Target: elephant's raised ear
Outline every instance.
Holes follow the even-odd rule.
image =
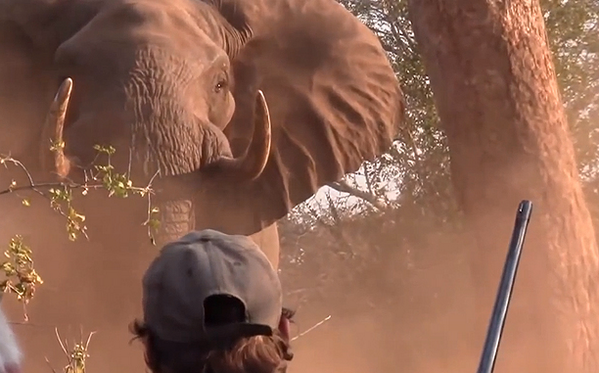
[[[363,24],[334,0],[262,0],[253,2],[229,0],[236,4],[247,16],[253,35],[233,60],[235,82],[234,93],[237,109],[231,122],[225,131],[236,155],[244,151],[252,134],[251,118],[257,90],[262,90],[269,107],[272,125],[272,153],[257,186],[249,188],[243,198],[252,199],[251,208],[246,211],[244,234],[252,233],[282,217],[293,207],[309,198],[322,186],[358,169],[364,160],[371,160],[388,150],[402,122],[404,109],[403,96],[391,65],[377,37]]]
[[[68,0],[0,0],[0,133],[10,133],[10,136],[0,136],[0,153],[8,153],[30,164],[35,164],[38,160],[37,154],[32,154],[31,149],[37,149],[42,125],[53,95],[59,85],[53,74],[53,60],[54,52],[59,43],[83,25],[92,8],[88,2]]]

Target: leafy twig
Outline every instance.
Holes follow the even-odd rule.
[[[8,249],[4,251],[4,256],[8,259],[0,265],[6,277],[4,281],[0,282],[0,291],[15,294],[18,300],[23,303],[25,320],[29,320],[25,308],[25,307],[33,297],[37,286],[43,284],[43,280],[37,273],[34,268],[31,249],[24,242],[22,237],[18,235],[11,239]]]
[[[25,173],[28,181],[28,185],[18,185],[14,179],[6,190],[0,190],[0,195],[15,193],[26,190],[30,190],[43,197],[50,200],[51,207],[67,220],[66,226],[69,239],[74,241],[80,233],[87,238],[85,222],[85,216],[77,212],[73,205],[73,190],[81,190],[81,195],[87,195],[90,190],[99,190],[103,189],[108,191],[108,197],[116,196],[121,198],[125,198],[132,194],[148,198],[148,216],[143,225],[148,226],[148,235],[153,243],[153,233],[159,224],[157,217],[158,209],[152,206],[151,196],[153,192],[151,185],[158,173],[154,175],[145,187],[135,187],[127,174],[117,173],[111,163],[111,156],[117,151],[111,146],[105,147],[97,145],[93,147],[99,154],[105,154],[108,160],[106,165],[92,165],[93,172],[85,172],[91,170],[84,170],[85,179],[83,183],[77,183],[69,180],[56,182],[35,183],[27,168],[18,160],[8,155],[0,155],[0,164],[8,168],[9,164],[15,166]],[[24,206],[30,206],[30,200],[23,197],[22,202]]]

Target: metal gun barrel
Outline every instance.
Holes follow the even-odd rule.
[[[496,299],[486,337],[482,354],[477,373],[489,373],[493,372],[498,351],[511,297],[528,225],[532,211],[532,203],[527,200],[523,200],[519,205],[516,217],[515,224],[504,267]]]

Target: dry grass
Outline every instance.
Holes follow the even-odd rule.
[[[56,337],[67,360],[67,364],[62,369],[62,373],[86,373],[86,362],[89,357],[89,345],[94,332],[89,333],[84,343],[82,334],[79,341],[75,343],[70,348],[67,341],[62,339],[57,328],[55,328]],[[53,373],[58,373],[51,365],[48,359],[46,358],[48,365]]]

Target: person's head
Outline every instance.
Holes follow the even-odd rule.
[[[287,362],[292,359],[289,343],[288,312],[282,308],[282,289],[276,272],[260,249],[248,237],[227,235],[213,230],[191,232],[178,240],[165,245],[147,270],[143,280],[143,319],[132,323],[132,332],[144,342],[146,363],[153,373],[263,373],[286,372]]]

